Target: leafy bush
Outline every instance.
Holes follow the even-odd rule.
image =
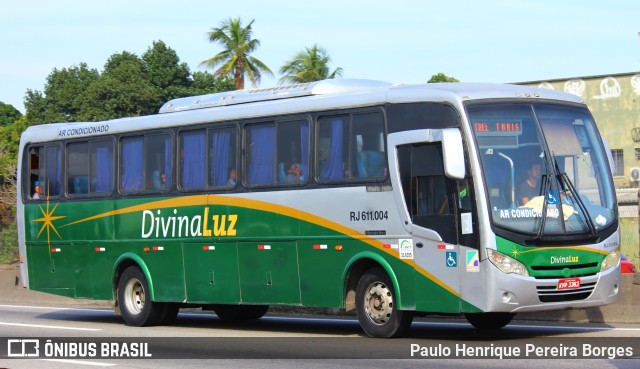
[[[17,226],[15,222],[6,227],[0,233],[0,264],[10,264],[18,261],[18,241]]]

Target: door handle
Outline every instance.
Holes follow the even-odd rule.
[[[417,244],[416,242],[416,246],[417,248],[421,248],[423,247],[423,243],[419,242]]]

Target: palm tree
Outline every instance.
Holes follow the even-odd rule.
[[[212,29],[208,34],[210,43],[220,43],[226,49],[211,58],[204,61],[200,64],[208,68],[215,68],[219,65],[221,66],[214,72],[214,76],[218,76],[233,75],[237,89],[244,89],[244,77],[246,73],[254,88],[259,84],[261,77],[261,72],[273,76],[273,72],[261,61],[256,58],[249,55],[251,52],[255,51],[260,44],[260,40],[252,39],[252,29],[253,19],[246,27],[242,27],[240,18],[231,18],[222,22],[221,27]]]
[[[330,74],[329,67],[330,58],[323,48],[314,45],[310,48],[305,47],[306,52],[301,52],[295,55],[291,60],[287,62],[280,68],[280,73],[284,75],[279,81],[280,84],[287,83],[303,83],[316,81],[324,79],[332,79],[338,76],[342,76],[343,69],[339,67],[334,70]]]

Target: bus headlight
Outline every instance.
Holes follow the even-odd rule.
[[[616,249],[616,250],[608,254],[601,264],[601,269],[600,271],[602,272],[612,267],[613,267],[617,266],[620,261],[621,257],[621,254],[620,249]]]
[[[495,250],[491,249],[487,249],[488,258],[491,262],[494,265],[501,271],[504,273],[509,274],[511,273],[525,276],[529,276],[527,268],[520,262],[510,257]]]

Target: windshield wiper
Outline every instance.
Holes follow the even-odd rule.
[[[550,182],[547,175],[543,175],[542,180],[541,187],[543,199],[543,202],[541,218],[539,228],[538,228],[535,240],[538,241],[542,240],[547,217],[548,197],[550,192],[551,186],[551,180]]]
[[[554,159],[556,171],[558,178],[558,180],[562,183],[563,187],[567,187],[569,189],[571,198],[573,199],[583,215],[591,236],[593,237],[597,237],[597,231],[592,219],[583,201],[579,195],[574,185],[566,173],[560,171],[557,161]],[[560,216],[563,216],[562,212],[561,199],[559,199]]]

